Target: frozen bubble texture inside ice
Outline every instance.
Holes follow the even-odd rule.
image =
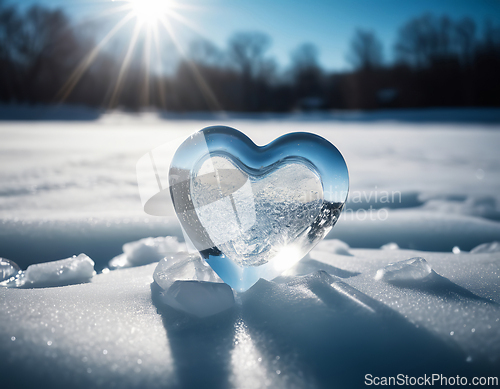
[[[224,172],[227,177],[221,177],[221,185],[205,179],[214,175],[203,173],[206,162],[193,178],[191,194],[199,218],[214,243],[229,259],[242,266],[258,266],[266,263],[277,254],[278,250],[296,239],[320,213],[323,202],[323,192],[320,178],[311,168],[299,163],[285,163],[271,172],[260,175],[250,176],[232,164],[229,159],[218,156],[208,159],[215,172]],[[224,185],[225,178],[231,178],[226,182],[245,181],[244,185],[236,192]]]
[[[169,174],[170,191],[177,215],[187,235],[201,255],[223,280],[237,290],[246,290],[260,278],[271,279],[295,264],[299,260],[326,235],[336,222],[343,207],[348,192],[348,174],[345,162],[339,151],[327,140],[309,133],[295,133],[286,135],[265,146],[259,147],[243,134],[231,128],[218,126],[206,128],[187,139],[178,149],[171,163]]]

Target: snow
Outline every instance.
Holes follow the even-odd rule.
[[[341,255],[352,256],[350,249],[349,245],[342,241],[338,239],[327,239],[329,240],[324,240],[318,243],[315,248],[315,251],[318,252],[318,251]]]
[[[177,237],[168,236],[166,237],[146,238],[136,241],[127,243],[123,245],[123,254],[118,255],[109,261],[109,268],[113,269],[127,267],[139,266],[159,261],[164,257],[171,254],[174,254],[187,249],[184,243],[179,243]]]
[[[381,250],[395,250],[399,249],[399,248],[398,244],[394,242],[390,242],[390,243],[385,244],[380,247]]]
[[[480,245],[476,247],[470,251],[472,254],[487,253],[496,253],[500,252],[500,242],[496,241],[493,242],[487,243],[485,243]]]
[[[234,304],[234,296],[231,287],[224,283],[218,283],[199,281],[177,281],[166,291],[153,290],[153,294],[157,293],[156,299],[158,308],[161,309],[158,304],[164,304],[180,311],[182,311],[200,318],[204,318],[212,316],[231,308]]]
[[[151,236],[176,236],[182,239],[182,233],[174,214],[163,217],[153,217],[144,213],[137,188],[136,163],[149,150],[209,125],[220,123],[221,119],[208,116],[162,119],[153,115],[106,114],[96,121],[0,122],[0,238],[1,256],[14,260],[22,269],[35,262],[70,256],[76,252],[86,252],[96,263],[96,270],[106,267],[109,260],[121,253],[123,244]],[[498,123],[483,124],[479,121],[466,124],[434,123],[421,124],[416,121],[355,121],[356,115],[346,121],[331,121],[328,116],[318,117],[301,117],[268,116],[270,120],[230,117],[222,122],[244,132],[259,144],[264,144],[287,132],[308,131],[324,136],[339,148],[348,164],[350,175],[350,201],[330,237],[340,239],[352,247],[377,248],[389,242],[396,242],[400,247],[432,251],[450,251],[455,245],[467,251],[483,243],[500,240],[500,230],[495,216],[500,199],[500,162],[497,155],[500,136]],[[382,203],[384,191],[394,195],[394,202]],[[490,198],[481,205],[472,206],[473,199]],[[471,211],[463,213],[460,207],[467,203]],[[424,206],[439,200],[442,206]],[[29,237],[31,244],[24,244],[24,237]],[[372,213],[364,212],[373,206]]]
[[[380,280],[388,282],[392,282],[419,281],[423,280],[431,275],[432,269],[425,259],[417,256],[416,258],[412,258],[402,261],[386,265],[384,268],[378,270],[375,276],[375,280]]]
[[[182,313],[158,302],[152,283],[156,264],[98,274],[88,283],[59,288],[29,289],[0,289],[0,346],[3,351],[3,368],[15,369],[16,375],[5,375],[7,384],[32,385],[42,378],[45,385],[85,387],[198,387],[330,387],[333,381],[344,387],[355,387],[369,371],[373,375],[441,373],[451,376],[496,376],[500,359],[500,307],[488,299],[500,300],[498,288],[499,260],[494,254],[474,254],[429,253],[403,250],[385,251],[379,250],[351,249],[352,256],[334,254],[309,264],[308,275],[282,277],[274,281],[260,281],[245,293],[238,294],[233,308],[204,319]],[[385,265],[414,256],[424,257],[440,276],[442,281],[428,285],[396,285],[372,280],[377,270]],[[362,274],[334,276],[323,270],[336,266],[344,270],[363,269]],[[457,261],[451,269],[448,265],[451,258]],[[479,275],[488,276],[478,283]]]
[[[358,277],[353,277],[347,280],[351,286],[371,296],[401,314],[416,326],[425,328],[442,340],[459,346],[464,353],[467,360],[498,366],[500,362],[500,313],[499,308],[500,296],[498,287],[500,280],[500,263],[498,255],[490,254],[477,255],[466,253],[457,254],[430,253],[402,250],[391,252],[371,250],[359,250],[355,254],[365,257],[365,272]],[[374,282],[369,280],[375,276],[378,268],[385,263],[398,261],[413,256],[424,257],[434,271],[426,282],[406,282],[393,284],[385,282]]]
[[[22,288],[39,288],[55,286],[62,286],[85,282],[89,281],[94,276],[94,263],[86,254],[81,254],[70,258],[30,265],[25,272],[20,272],[3,283],[3,286]]]
[[[207,115],[162,118],[154,115],[109,114],[90,121],[1,122],[0,132],[0,255],[16,262],[22,268],[83,252],[93,259],[98,272],[117,256],[128,267],[88,277],[86,282],[66,286],[22,289],[0,288],[0,373],[4,387],[89,387],[154,388],[203,387],[294,388],[361,387],[366,373],[376,376],[442,374],[449,376],[498,376],[500,361],[500,225],[499,221],[500,177],[498,110],[489,110],[485,115],[463,111],[459,120],[443,120],[436,111],[422,114],[400,112],[393,121],[388,113],[286,117],[278,115],[213,117]],[[162,256],[184,251],[183,235],[173,213],[159,218],[144,214],[136,182],[135,167],[140,157],[157,146],[220,122],[246,132],[257,144],[264,144],[289,131],[308,131],[324,136],[339,148],[348,164],[351,181],[349,203],[329,236],[296,265],[272,281],[260,280],[245,293],[233,293],[228,286],[211,278],[213,273],[193,270],[193,262],[165,261]],[[387,279],[390,270],[400,281],[374,280],[382,268]],[[46,281],[54,275],[54,265],[48,262],[47,268]],[[91,274],[90,262],[84,261],[87,276]],[[153,279],[156,268],[164,276]]]
[[[138,387],[141,383],[145,387],[161,387],[160,382],[166,380],[174,386],[176,381],[172,352],[162,321],[151,302],[150,285],[155,264],[131,269],[126,269],[96,276],[88,283],[59,288],[27,289],[0,289],[0,303],[2,312],[0,346],[2,353],[2,380],[6,387],[38,387],[42,381],[45,387],[95,387],[99,386]]]
[[[500,219],[500,211],[497,204],[497,198],[490,196],[473,196],[462,199],[451,196],[433,196],[426,199],[421,209],[443,213],[451,213],[482,217],[487,219],[499,221]]]
[[[479,217],[464,216],[457,214],[443,214],[412,209],[402,209],[389,212],[387,218],[378,219],[375,214],[372,219],[351,217],[347,214],[341,215],[338,224],[329,234],[326,238],[338,238],[353,247],[378,248],[390,241],[398,244],[399,248],[444,252],[451,251],[454,246],[459,246],[461,250],[468,251],[480,244],[500,239],[500,223]]]

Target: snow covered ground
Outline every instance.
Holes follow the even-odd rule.
[[[259,119],[161,120],[153,114],[138,115],[112,114],[103,116],[98,121],[74,122],[1,122],[0,129],[0,236],[1,256],[14,260],[25,268],[28,264],[66,257],[83,252],[90,256],[99,268],[112,257],[120,253],[123,243],[150,236],[172,235],[182,237],[176,219],[147,216],[142,210],[135,173],[135,165],[141,156],[157,146],[212,124],[223,123],[243,131],[259,144],[264,144],[287,132],[308,131],[322,135],[335,144],[343,153],[350,171],[350,204],[331,236],[344,240],[353,247],[377,248],[388,242],[395,242],[404,248],[440,251],[450,251],[455,245],[467,251],[479,244],[497,239],[500,235],[500,160],[497,155],[500,142],[500,124],[425,124],[391,121],[368,122],[321,120]]]
[[[212,124],[222,123],[243,131],[260,145],[288,132],[309,131],[326,137],[342,151],[350,171],[350,200],[342,218],[324,241],[291,271],[273,282],[261,280],[247,292],[236,295],[236,304],[231,310],[201,320],[161,305],[150,291],[155,264],[97,274],[87,283],[56,288],[30,289],[0,289],[0,372],[9,385],[103,387],[361,387],[365,376],[442,374],[449,376],[498,376],[500,357],[500,252],[468,253],[474,246],[500,240],[500,111],[488,110],[487,119],[458,124],[439,120],[407,120],[342,120],[327,116],[288,118],[284,117],[180,118],[162,119],[155,115],[107,114],[94,121],[0,122],[0,256],[17,262],[23,270],[30,264],[50,261],[85,253],[93,260],[98,271],[122,251],[122,244],[148,237],[173,236],[183,240],[176,218],[147,216],[142,210],[134,169],[141,155],[162,144]],[[390,263],[423,256],[433,271],[431,279],[395,283],[375,279],[376,272]],[[378,247],[393,242],[402,249],[382,250]],[[341,239],[351,247],[339,245],[330,239]]]
[[[355,249],[349,257],[315,250],[312,254],[316,259],[307,260],[295,273],[308,275],[283,277],[273,282],[260,280],[253,288],[237,296],[238,303],[234,308],[211,317],[200,319],[152,302],[151,283],[156,264],[99,274],[89,283],[58,288],[1,290],[0,347],[2,351],[0,370],[6,387],[176,387],[299,388],[362,387],[367,373],[379,377],[402,374],[414,377],[441,373],[445,377],[497,377],[500,358],[500,315],[498,285],[498,254],[453,254]],[[395,285],[373,279],[377,269],[393,261],[416,256],[423,256],[442,278],[430,283],[420,282]]]

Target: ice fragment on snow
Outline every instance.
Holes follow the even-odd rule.
[[[219,283],[223,282],[207,263],[197,254],[190,254],[185,252],[181,252],[172,255],[168,255],[159,262],[154,272],[153,276],[154,280],[162,289],[167,290],[176,281],[202,281]]]
[[[219,283],[199,281],[176,281],[168,290],[161,293],[160,300],[165,304],[174,308],[199,317],[206,317],[211,316],[231,308],[234,304],[234,296],[231,287],[224,283]]]
[[[17,274],[21,271],[18,265],[14,262],[10,260],[3,258],[0,257],[0,281],[3,281],[15,276]]]
[[[378,270],[375,276],[375,280],[392,281],[414,281],[421,280],[428,276],[432,273],[432,268],[422,256],[413,258],[394,263],[389,264],[383,268]]]
[[[380,249],[385,250],[395,250],[399,249],[399,248],[398,244],[394,242],[390,242],[380,247]]]
[[[341,240],[335,239],[326,239],[320,242],[313,250],[328,252],[332,254],[342,255],[349,256],[353,256],[350,252],[350,246],[346,243]]]
[[[232,289],[220,279],[214,271],[203,261],[199,255],[190,254],[181,252],[173,255],[168,256],[160,261],[155,270],[153,276],[155,283],[161,288],[159,299],[162,303],[170,306],[174,308],[199,317],[205,317],[213,315],[228,309],[234,305],[234,297]]]
[[[470,251],[470,253],[474,254],[485,253],[491,253],[500,252],[500,242],[496,241],[492,241],[494,242],[486,243],[477,246]]]
[[[166,237],[158,237],[154,238],[150,237],[127,243],[123,245],[123,253],[115,257],[109,261],[109,267],[112,269],[145,265],[150,263],[157,262],[164,257],[170,254],[185,250],[185,244],[178,242],[177,237],[168,236]]]
[[[94,274],[94,262],[86,255],[82,253],[82,254],[65,259],[32,265],[27,268],[26,273],[26,283],[33,286],[50,285],[65,285],[73,283],[85,282],[92,278]]]
[[[65,259],[32,265],[28,267],[26,271],[18,273],[16,277],[2,283],[3,286],[11,287],[36,288],[41,287],[62,286],[89,281],[94,276],[94,263],[85,253]]]

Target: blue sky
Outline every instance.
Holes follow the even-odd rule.
[[[481,25],[488,19],[500,26],[500,0],[331,0],[327,1],[315,0],[304,1],[288,0],[176,0],[193,8],[178,11],[202,32],[203,36],[223,48],[233,32],[255,30],[267,33],[272,39],[272,44],[269,54],[275,57],[281,66],[287,66],[291,51],[301,43],[312,42],[319,48],[321,62],[325,68],[339,70],[349,67],[346,57],[350,40],[355,30],[359,28],[374,30],[384,45],[386,59],[390,60],[397,31],[405,22],[414,17],[429,12],[438,15],[446,14],[455,19],[470,16]],[[50,7],[59,7],[63,9],[77,21],[99,13],[110,7],[117,6],[109,0],[9,0],[23,6],[40,3]],[[180,27],[178,32],[186,42],[196,36],[190,29]]]

